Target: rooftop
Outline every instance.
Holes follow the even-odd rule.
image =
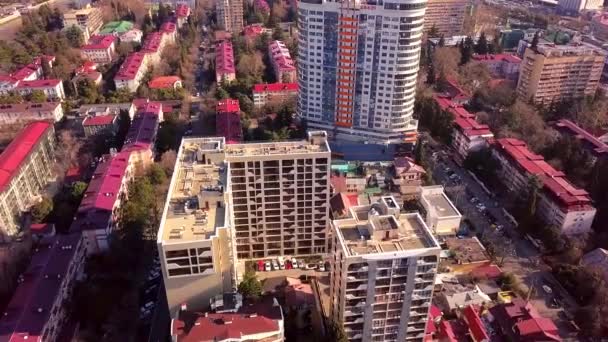
[[[512,63],[519,63],[522,61],[521,60],[518,56],[510,54],[491,54],[479,55],[477,54],[472,56],[475,61],[483,62],[486,61],[502,61]]]
[[[451,113],[454,119],[454,123],[463,134],[468,138],[479,137],[492,137],[493,135],[488,125],[478,123],[475,118],[475,115],[470,113],[461,105],[453,102],[448,98],[443,96],[435,95],[434,98],[440,108]]]
[[[172,90],[177,82],[181,82],[181,78],[178,76],[160,76],[151,80],[148,84],[150,89],[166,89],[171,88]]]
[[[14,342],[43,341],[43,330],[49,319],[53,305],[61,289],[62,282],[67,273],[77,249],[81,237],[80,233],[65,235],[59,235],[52,238],[48,242],[35,247],[30,263],[26,271],[19,277],[17,287],[0,320],[0,340]]]
[[[537,47],[536,52],[541,54],[547,57],[557,57],[580,56],[605,56],[607,55],[606,51],[593,45],[587,43],[581,42],[576,42],[563,45],[557,45],[553,43],[545,43],[541,42]]]
[[[29,112],[54,111],[58,106],[62,106],[60,102],[51,102],[35,103],[25,102],[27,103],[7,104],[0,104],[0,113],[13,113],[18,112],[20,113]]]
[[[218,113],[222,113],[239,112],[240,110],[239,101],[235,99],[225,99],[219,101],[216,106],[216,112]]]
[[[99,32],[100,35],[117,33],[119,34],[124,33],[132,29],[133,27],[133,23],[128,21],[113,21],[105,24]]]
[[[273,83],[271,84],[258,84],[254,85],[253,89],[253,93],[270,92],[298,92],[298,83]]]
[[[111,115],[90,116],[84,119],[82,123],[83,126],[104,126],[113,124],[117,116],[115,115],[109,114]]]
[[[266,28],[261,24],[250,24],[252,25],[248,25],[243,28],[243,34],[247,37],[254,37],[259,35],[265,32],[271,31],[271,29]]]
[[[172,33],[176,31],[177,27],[175,23],[171,22],[166,22],[162,24],[160,28],[160,31],[167,33]]]
[[[490,261],[490,258],[485,248],[477,238],[478,237],[466,238],[458,238],[450,237],[445,239],[445,243],[455,259],[460,264],[464,264]]]
[[[228,41],[223,41],[217,44],[216,51],[216,73],[222,74],[225,73],[235,73],[235,69],[233,49],[232,44]]]
[[[269,53],[271,58],[279,69],[282,71],[290,71],[295,70],[295,65],[285,44],[281,41],[275,40],[269,44]]]
[[[435,240],[418,213],[402,214],[394,197],[382,197],[379,202],[371,205],[354,206],[350,208],[350,214],[347,218],[333,221],[334,225],[339,233],[340,240],[342,240],[347,254],[351,256],[405,251],[437,247],[438,249],[438,244]]]
[[[116,38],[112,35],[94,35],[89,38],[88,43],[80,48],[83,50],[106,50],[115,42]]]
[[[145,106],[138,108],[138,111],[134,117],[125,139],[122,151],[132,151],[146,149],[151,149],[156,135],[160,118],[162,111],[162,105],[158,102],[148,102]]]
[[[18,88],[42,88],[55,87],[61,84],[62,81],[58,79],[43,79],[39,80],[27,81],[22,81],[19,83]]]
[[[426,188],[436,188],[434,187],[422,187],[421,196],[425,199],[432,209],[437,217],[441,218],[459,216],[461,215],[458,211],[447,197],[443,190],[443,186],[439,186],[441,189],[441,191],[425,191]]]
[[[594,155],[603,155],[608,154],[608,145],[604,143],[594,136],[573,122],[569,120],[565,119],[560,119],[555,125],[557,129],[568,134],[573,136],[578,139],[582,142],[584,147],[591,149]]]
[[[154,53],[158,52],[159,49],[163,38],[163,34],[164,33],[156,31],[158,32],[153,32],[146,36],[146,38],[142,45],[142,47],[141,51],[145,53]]]
[[[11,179],[19,170],[22,164],[29,155],[32,150],[39,142],[49,129],[53,129],[53,127],[50,123],[41,121],[31,123],[24,128],[19,133],[11,142],[4,151],[0,155],[0,190],[3,190],[5,186],[9,184]]]
[[[137,74],[141,67],[146,57],[146,54],[141,52],[137,52],[129,55],[122,64],[114,78],[118,80],[133,80]]]

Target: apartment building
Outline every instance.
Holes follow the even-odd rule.
[[[239,34],[242,30],[244,25],[243,23],[244,19],[243,14],[243,0],[217,0],[216,3],[216,14],[219,26],[222,29],[233,34]]]
[[[25,102],[27,103],[11,104],[0,104],[0,126],[19,123],[25,123],[42,120],[43,121],[58,122],[63,118],[64,114],[63,108],[60,102],[55,102],[33,103]]]
[[[447,111],[453,115],[454,121],[452,133],[452,139],[451,144],[457,153],[457,161],[463,162],[470,152],[474,152],[488,146],[488,140],[493,138],[493,134],[488,126],[477,122],[474,115],[470,113],[462,106],[453,102],[448,97],[434,96],[436,102],[442,110]]]
[[[263,34],[268,34],[268,35],[272,34],[272,29],[264,27],[262,24],[252,24],[245,26],[243,29],[243,36],[250,39],[254,39],[258,36],[262,35]]]
[[[40,80],[28,81],[20,81],[15,89],[18,93],[24,96],[30,95],[34,91],[38,90],[44,93],[48,99],[64,101],[65,97],[65,93],[62,80],[58,79],[38,79]]]
[[[85,118],[82,122],[83,130],[87,138],[97,135],[105,134],[114,135],[116,131],[118,124],[118,116],[113,114],[108,114],[110,115],[90,116]]]
[[[124,33],[119,36],[120,41],[124,43],[131,43],[129,42],[139,43],[141,42],[143,37],[143,33],[141,30],[137,29],[132,29]]]
[[[83,58],[87,59],[96,63],[109,63],[113,60],[116,55],[115,46],[115,42],[116,38],[112,35],[94,35],[90,37],[89,42],[85,45],[81,47],[81,51]]]
[[[570,120],[564,119],[560,119],[552,126],[563,135],[571,136],[578,140],[582,146],[589,154],[592,158],[594,162],[601,158],[608,158],[608,145],[587,131]]]
[[[462,34],[466,14],[472,4],[470,0],[428,0],[426,11],[424,15],[424,32],[427,33],[434,28],[439,35],[443,35],[445,37],[450,37]]]
[[[299,89],[298,114],[307,120],[308,127],[325,130],[338,139],[361,141],[416,143],[417,120],[413,118],[414,102],[422,33],[427,2],[423,0],[406,3],[389,2],[380,4],[374,1],[355,1],[303,0],[298,3],[298,53],[297,60]]]
[[[518,56],[507,54],[488,54],[484,55],[474,55],[473,60],[486,66],[494,77],[503,78],[511,80],[516,80],[518,79],[521,60]]]
[[[149,62],[147,54],[142,52],[137,52],[129,55],[123,63],[114,78],[115,85],[117,89],[122,88],[126,88],[131,92],[136,92],[148,69]]]
[[[39,121],[31,123],[27,126],[17,135],[0,155],[0,240],[9,241],[21,232],[21,213],[27,211],[39,198],[41,192],[53,178],[54,152],[55,142],[54,129],[51,123]]]
[[[157,65],[160,61],[162,53],[165,47],[169,43],[170,35],[165,33],[161,31],[156,31],[158,32],[153,32],[147,35],[142,46],[141,52],[147,54],[148,58],[151,65]]]
[[[219,85],[223,82],[230,82],[236,80],[236,71],[234,58],[234,54],[232,44],[230,41],[225,40],[218,43],[216,47],[215,67],[216,69],[216,81]]]
[[[439,185],[435,186],[424,186],[419,188],[418,198],[420,203],[424,209],[424,216],[427,227],[432,231],[435,236],[454,236],[459,229],[462,216],[457,209],[444,192],[443,186]]]
[[[260,108],[268,104],[278,104],[297,99],[298,87],[298,83],[274,83],[270,84],[256,84],[252,91],[253,95],[254,105],[256,108]]]
[[[391,196],[384,196],[377,202],[370,205],[353,206],[349,210],[347,217],[332,222],[332,243],[333,249],[330,273],[330,316],[333,321],[343,323],[344,330],[349,341],[423,341],[430,307],[441,248],[418,213],[401,213],[397,200]]]
[[[603,5],[603,0],[558,0],[558,7],[561,12],[576,15],[581,11],[586,10],[592,11],[601,9]]]
[[[262,143],[226,144],[224,138],[185,138],[180,147],[161,222],[157,240],[169,308],[172,315],[183,302],[196,308],[206,308],[212,297],[236,289],[237,276],[236,271],[237,259],[257,259],[280,256],[320,255],[327,252],[327,227],[329,195],[329,173],[330,153],[325,132],[309,132],[308,140],[301,141]]]
[[[268,51],[276,82],[289,83],[296,82],[296,67],[284,42],[276,40],[269,44]]]
[[[20,81],[17,79],[9,75],[0,75],[0,95],[6,95],[13,91],[18,85]]]
[[[218,102],[216,106],[216,134],[219,136],[224,137],[227,143],[239,142],[243,140],[243,130],[240,118],[240,110],[239,101],[234,99],[226,99]]]
[[[58,341],[62,328],[66,327],[69,321],[66,302],[70,300],[75,282],[81,278],[84,269],[85,253],[81,234],[76,233],[65,235],[57,235],[43,240],[35,245],[29,265],[24,273],[19,276],[16,288],[0,320],[0,341],[31,341],[35,342]]]
[[[103,16],[101,10],[98,8],[88,5],[84,8],[80,9],[73,9],[63,13],[64,21],[64,29],[67,29],[73,26],[75,26],[83,32],[85,42],[88,42],[89,38],[100,30],[103,25]]]
[[[537,213],[546,223],[558,227],[563,234],[570,235],[576,235],[589,232],[596,212],[589,195],[585,190],[577,188],[567,180],[564,173],[555,169],[545,161],[543,157],[530,151],[524,142],[516,139],[496,139],[492,146],[492,153],[494,157],[500,164],[499,177],[505,186],[515,193],[524,194],[528,191],[531,177],[535,176],[539,178],[542,183],[542,187],[537,204]]]
[[[136,99],[134,102],[138,108],[136,113],[132,120],[129,130],[126,137],[121,152],[130,152],[130,163],[133,167],[135,174],[141,174],[153,163],[155,156],[155,145],[159,124],[163,119],[163,105],[159,102],[146,102],[142,104],[138,104]]]
[[[572,45],[557,45],[545,43],[540,43],[536,49],[526,48],[520,68],[520,75],[517,87],[517,96],[526,101],[530,100],[537,104],[545,104],[557,101],[582,98],[586,96],[594,95],[597,89],[606,57],[606,52],[589,44],[583,43]]]
[[[128,184],[133,179],[133,168],[130,162],[130,152],[121,152],[115,155],[104,155],[95,170],[76,213],[74,221],[70,227],[70,232],[81,232],[83,236],[83,242],[88,255],[95,254],[107,250],[109,246],[109,237],[117,225],[120,213],[120,208],[127,195]]]

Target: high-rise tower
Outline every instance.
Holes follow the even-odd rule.
[[[424,17],[427,0],[393,0],[384,2],[352,0],[340,1],[318,0],[301,0],[298,7],[299,51],[297,60],[299,89],[298,112],[313,128],[326,130],[337,138],[360,141],[393,142],[414,142],[416,138],[417,120],[413,119],[414,103]]]
[[[234,34],[240,34],[243,29],[243,0],[217,0],[216,5],[217,18],[219,26],[223,29]]]

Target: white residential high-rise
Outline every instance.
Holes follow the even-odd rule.
[[[441,248],[418,213],[400,213],[400,208],[393,196],[385,196],[375,204],[351,207],[346,218],[333,221],[332,226],[333,249],[330,274],[330,314],[334,322],[341,322],[349,341],[358,342],[383,341],[410,341],[423,342]]]
[[[241,33],[244,27],[243,20],[243,0],[216,0],[216,14],[219,26],[222,29],[236,35]]]
[[[298,4],[298,57],[297,61],[299,90],[298,113],[307,120],[309,127],[326,130],[338,139],[384,142],[415,142],[417,122],[413,117],[414,103],[425,11],[427,0],[393,0],[384,2],[352,0],[337,1],[321,0],[301,0]]]
[[[183,302],[199,310],[208,307],[210,297],[236,289],[237,277],[236,264],[239,259],[261,259],[271,257],[327,254],[327,232],[328,222],[330,153],[325,132],[309,132],[308,140],[299,141],[237,144],[225,144],[225,138],[188,138],[183,140],[179,150],[158,235],[158,247],[170,313],[174,313]]]

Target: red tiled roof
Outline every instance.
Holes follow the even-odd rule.
[[[27,269],[22,275],[9,303],[4,311],[4,315],[0,319],[0,341],[13,342],[43,342],[42,333],[52,313],[52,307],[60,293],[62,282],[67,273],[81,237],[80,233],[65,235],[59,235],[54,237],[51,242],[39,246],[33,254]]]
[[[33,122],[27,126],[17,135],[0,155],[0,189],[3,189],[10,181],[15,174],[20,169],[21,165],[28,156],[31,151],[38,143],[42,137],[52,126],[49,122]]]
[[[175,12],[178,17],[188,17],[190,14],[190,8],[185,4],[178,4]]]
[[[163,33],[159,32],[151,32],[146,38],[142,46],[142,47],[141,51],[147,53],[154,53],[158,51],[163,37]]]
[[[273,320],[263,316],[234,313],[225,313],[221,314],[211,313],[206,316],[202,315],[196,318],[196,322],[187,332],[184,322],[178,320],[174,321],[172,334],[177,335],[177,341],[182,342],[217,341],[222,341],[228,339],[241,339],[244,337],[259,334],[277,332],[279,331],[279,326],[277,322]]]
[[[263,33],[264,31],[269,29],[265,28],[262,24],[250,24],[252,25],[248,25],[243,28],[243,34],[247,37],[255,37]]]
[[[467,111],[465,108],[458,104],[454,103],[448,98],[435,94],[434,99],[441,109],[450,112],[454,118],[454,123],[458,128],[466,137],[470,138],[482,136],[487,137],[493,136],[493,134],[488,126],[477,122],[474,115]]]
[[[464,308],[463,313],[464,318],[468,325],[470,331],[475,341],[489,341],[489,336],[482,321],[477,312],[477,310],[474,306],[470,305]]]
[[[116,37],[112,35],[94,35],[89,38],[89,43],[80,48],[83,50],[107,50],[115,41]]]
[[[526,173],[538,176],[543,183],[544,187],[552,197],[559,201],[563,209],[584,209],[584,207],[591,205],[591,200],[588,194],[585,190],[574,187],[565,177],[564,173],[555,169],[545,161],[543,157],[535,154],[529,150],[525,142],[517,139],[507,138],[496,139],[494,145],[497,150],[508,156]]]
[[[273,59],[278,68],[282,71],[291,71],[295,70],[295,66],[293,61],[288,50],[281,41],[276,40],[271,42],[269,46],[270,57]]]
[[[219,101],[216,106],[216,112],[220,113],[225,112],[240,112],[239,101],[235,99],[225,99]]]
[[[222,41],[217,45],[216,50],[216,74],[230,74],[235,73],[234,57],[232,44],[228,41]]]
[[[13,78],[18,80],[22,80],[36,73],[37,72],[36,68],[38,67],[34,66],[33,68],[29,66],[27,66],[20,69],[14,73],[12,75]]]
[[[568,132],[568,134],[572,135],[576,138],[581,140],[587,145],[585,146],[590,146],[595,154],[608,154],[608,145],[604,143],[594,136],[573,122],[569,120],[565,119],[560,119],[555,125],[559,130]]]
[[[97,70],[97,66],[96,63],[92,62],[93,61],[86,60],[80,67],[75,70],[75,73],[78,74],[82,73],[95,71]]]
[[[148,83],[150,89],[169,89],[170,87],[172,90],[177,82],[181,82],[181,78],[177,76],[161,76],[155,78]]]
[[[253,93],[270,92],[298,92],[298,83],[273,83],[271,84],[258,84],[254,85],[253,89]]]
[[[176,31],[176,24],[172,22],[166,22],[161,25],[160,30],[161,31],[168,33],[172,33]]]
[[[21,81],[18,86],[18,88],[44,88],[55,87],[61,83],[62,81],[58,79],[44,79],[40,80],[26,81]]]
[[[531,338],[537,338],[538,340],[549,341],[562,341],[558,334],[558,329],[552,320],[547,318],[539,317],[534,317],[529,319],[517,322],[514,327],[519,331],[519,335],[525,338],[527,335]]]
[[[129,55],[122,64],[120,68],[115,77],[115,79],[120,80],[133,80],[142,65],[143,62],[146,57],[145,53],[137,52]]]
[[[78,209],[78,214],[85,214],[89,212],[93,212],[98,210],[102,210],[111,212],[114,208],[119,196],[122,182],[129,164],[130,152],[121,152],[113,156],[107,155],[103,157],[103,161],[98,165],[86,190],[84,196]]]
[[[105,115],[89,117],[85,118],[85,119],[82,124],[84,126],[104,126],[113,124],[114,121],[116,117],[116,115]]]

